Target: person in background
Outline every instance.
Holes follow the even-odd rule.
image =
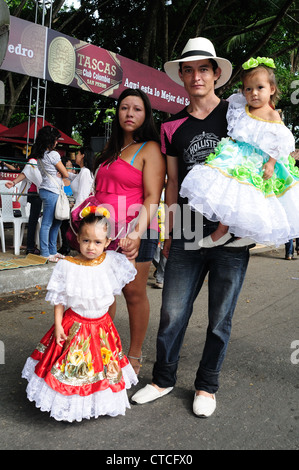
[[[68,173],[72,173],[75,175],[76,175],[76,171],[73,167],[72,161],[67,157],[61,157],[61,160],[65,167],[68,172]],[[73,194],[71,186],[71,182],[69,178],[65,178],[64,176],[63,181],[64,187],[64,191],[69,197],[73,196]],[[59,172],[58,175],[56,176],[59,176]]]
[[[71,187],[75,201],[75,206],[81,204],[90,194],[92,190],[94,179],[93,175],[94,161],[94,152],[91,147],[87,146],[82,146],[76,153],[75,162],[78,166],[80,170],[76,176],[71,182]]]
[[[70,248],[68,244],[67,236],[66,236],[68,228],[70,223],[69,219],[67,220],[62,220],[60,228],[61,238],[61,246],[58,250],[58,254],[65,255],[70,254]],[[74,199],[70,181],[69,178],[63,178],[64,190],[68,198],[70,204],[70,208],[72,208],[74,204]],[[60,159],[69,173],[74,173],[75,176],[77,172],[73,168],[72,161],[67,156]],[[58,175],[59,177],[59,172]]]
[[[19,171],[20,169],[20,167],[17,162],[13,165],[9,163],[7,162],[9,161],[6,161],[2,163],[4,171],[6,169],[8,169],[12,171]]]
[[[94,151],[88,146],[83,146],[76,152],[74,164],[75,164],[74,170],[75,176],[71,182],[69,187],[73,198],[73,207],[75,207],[82,203],[90,194],[92,190],[94,179],[93,175],[94,159]],[[71,249],[68,241],[67,232],[70,225],[69,221],[63,221],[61,225],[62,245],[58,252],[63,255],[69,254]],[[73,167],[71,160],[67,163]]]
[[[288,260],[293,260],[294,258],[294,244],[293,239],[290,239],[289,241],[285,243],[285,259]],[[298,255],[298,250],[297,253]],[[297,242],[297,239],[296,240]]]
[[[153,261],[153,263],[156,268],[154,274],[155,280],[155,287],[162,289],[164,282],[164,276],[165,268],[167,260],[163,253],[163,249],[165,238],[165,189],[164,187],[161,196],[160,204],[158,210],[159,235],[159,242]]]
[[[61,224],[60,220],[55,219],[55,208],[59,193],[63,183],[62,178],[73,178],[75,175],[67,171],[61,160],[60,154],[55,150],[60,134],[58,130],[51,126],[45,126],[38,131],[35,144],[32,150],[31,156],[36,158],[38,163],[38,168],[42,176],[39,193],[43,203],[43,217],[40,232],[40,249],[41,255],[47,258],[51,262],[56,262],[63,256],[57,252],[57,242],[58,232]],[[56,176],[58,171],[62,177]]]

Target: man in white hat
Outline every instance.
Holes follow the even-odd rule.
[[[219,375],[226,352],[231,330],[231,321],[246,272],[249,258],[248,247],[236,249],[219,246],[211,248],[198,248],[198,241],[213,232],[217,224],[209,221],[197,213],[190,211],[187,201],[179,196],[180,185],[186,175],[194,165],[204,163],[206,157],[211,153],[222,138],[227,136],[227,124],[226,115],[228,103],[216,96],[215,89],[225,84],[231,76],[232,66],[228,60],[216,56],[214,46],[207,38],[192,38],[187,42],[180,59],[168,62],[163,66],[170,78],[184,86],[189,95],[190,104],[163,124],[161,128],[162,151],[167,156],[167,173],[166,204],[168,208],[177,205],[174,229],[170,234],[164,245],[164,254],[168,257],[165,273],[160,322],[157,340],[157,356],[153,371],[152,383],[138,391],[131,399],[132,403],[143,404],[157,399],[169,393],[175,385],[180,351],[189,319],[193,310],[193,303],[201,288],[207,273],[209,273],[209,288],[208,325],[205,344],[195,380],[195,392],[192,411],[199,417],[209,417],[216,410],[216,401],[215,394],[219,387]],[[170,229],[172,224],[169,219]]]

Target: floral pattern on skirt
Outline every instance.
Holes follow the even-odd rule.
[[[69,421],[80,421],[84,418],[96,417],[107,414],[111,416],[124,415],[126,407],[130,409],[126,389],[137,383],[138,379],[127,358],[123,353],[121,341],[114,324],[108,313],[102,317],[94,319],[82,317],[69,309],[64,314],[62,325],[67,338],[63,346],[57,345],[54,335],[54,324],[50,329],[27,360],[23,370],[22,376],[28,380],[27,393],[28,399],[35,402],[37,407],[44,411],[49,411],[55,419]]]
[[[123,353],[120,338],[109,314],[97,319],[92,319],[81,317],[69,309],[65,312],[62,323],[65,333],[68,337],[63,347],[57,345],[54,336],[54,324],[42,340],[31,356],[34,359],[39,361],[35,369],[36,375],[44,379],[50,387],[66,395],[78,394],[83,396],[110,387],[114,393],[125,388],[122,372],[122,368],[128,364],[128,360]]]

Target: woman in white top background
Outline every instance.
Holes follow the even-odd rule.
[[[93,174],[94,162],[94,152],[91,147],[87,146],[83,146],[76,152],[75,163],[79,168],[79,172],[75,174],[75,178],[71,181],[70,186],[72,191],[72,195],[75,201],[74,206],[81,204],[90,194],[93,186],[94,178]],[[69,226],[69,219],[62,222],[61,229],[62,245],[58,252],[59,254],[66,255],[70,254],[70,248],[67,237],[67,233]]]
[[[83,146],[77,151],[75,159],[75,163],[80,167],[80,171],[76,176],[71,182],[71,187],[75,201],[76,206],[83,202],[90,194],[94,180],[93,176],[94,158],[94,152],[91,147]]]
[[[38,163],[38,167],[41,173],[42,177],[39,193],[43,203],[43,217],[40,232],[40,251],[42,256],[47,257],[49,261],[55,262],[62,257],[57,251],[57,238],[59,229],[62,221],[55,219],[55,207],[59,194],[61,185],[63,184],[62,178],[57,176],[58,171],[63,178],[71,178],[76,175],[68,172],[61,160],[60,154],[55,150],[60,134],[58,130],[50,126],[45,126],[39,130],[31,155],[37,159]]]

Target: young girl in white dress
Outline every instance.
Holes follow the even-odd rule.
[[[188,203],[192,208],[201,212],[207,219],[220,222],[215,232],[199,242],[199,246],[209,248],[224,244],[228,247],[238,247],[258,243],[278,246],[299,235],[299,215],[298,211],[299,191],[299,170],[295,165],[295,159],[289,155],[295,149],[294,138],[291,132],[282,122],[279,114],[274,108],[278,93],[274,72],[275,65],[273,59],[257,57],[244,63],[242,76],[243,94],[239,93],[230,96],[227,116],[229,137],[221,140],[213,153],[209,155],[204,165],[197,165],[189,172],[182,184],[180,194],[188,199]]]
[[[109,214],[105,208],[89,207],[85,213],[79,228],[78,237],[81,253],[75,257],[68,256],[58,262],[54,269],[48,285],[46,298],[54,307],[54,324],[40,342],[32,354],[27,360],[21,375],[28,380],[27,393],[28,399],[35,402],[37,407],[44,411],[48,411],[56,419],[70,422],[103,415],[117,416],[125,414],[125,409],[130,407],[128,400],[126,389],[138,382],[137,377],[122,349],[122,344],[115,326],[108,313],[108,308],[114,301],[114,296],[121,294],[122,288],[135,278],[136,270],[124,255],[111,251],[104,251],[110,243],[110,225],[108,220]]]

